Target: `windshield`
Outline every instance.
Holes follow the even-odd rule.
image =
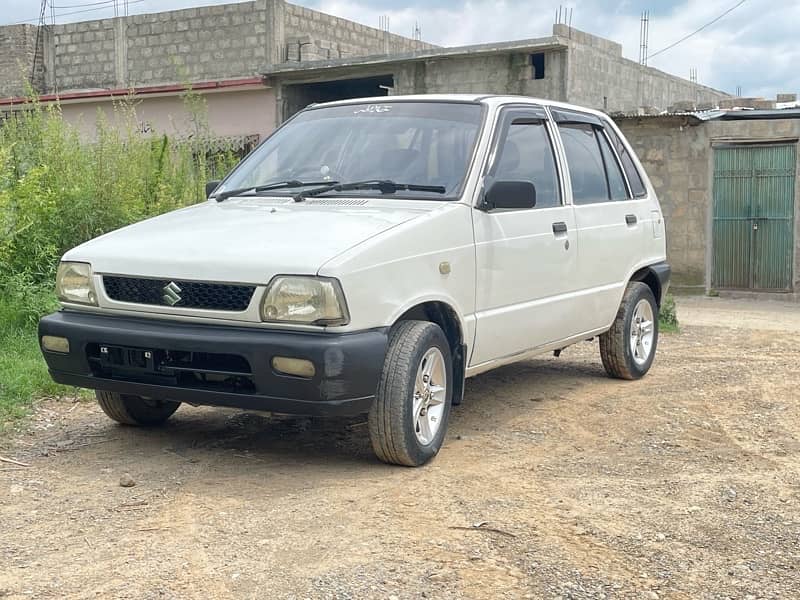
[[[217,192],[260,186],[283,181],[344,182],[385,180],[418,186],[442,186],[445,194],[414,190],[405,190],[397,196],[427,198],[453,197],[460,192],[482,119],[482,108],[477,104],[433,102],[386,102],[326,107],[304,111],[278,130],[241,163]],[[347,190],[348,194],[381,195],[380,190]],[[270,191],[270,195],[297,193],[295,189]]]

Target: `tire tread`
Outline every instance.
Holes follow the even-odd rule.
[[[635,302],[639,299],[648,295],[653,296],[650,288],[642,282],[630,282],[624,293],[614,321],[610,329],[599,336],[599,344],[602,363],[609,376],[620,379],[634,380],[639,378],[644,374],[635,372],[631,367],[628,357],[629,353],[626,326],[629,313],[633,310]],[[658,318],[657,309],[654,314],[656,321]],[[655,354],[656,348],[655,342],[652,351]],[[656,339],[658,331],[656,322]]]
[[[403,321],[391,332],[383,371],[379,382],[373,407],[368,416],[370,436],[375,454],[383,462],[417,467],[420,463],[406,443],[405,434],[403,427],[405,407],[402,402],[391,401],[393,399],[406,397],[413,391],[408,389],[408,374],[412,371],[416,372],[417,365],[413,363],[414,356],[423,338],[429,334],[431,328],[439,328],[435,324],[424,321]]]

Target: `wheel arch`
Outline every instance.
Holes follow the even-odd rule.
[[[660,309],[663,298],[662,295],[663,290],[661,280],[653,267],[649,265],[634,272],[629,279],[629,282],[636,281],[646,284],[651,290],[654,296],[657,305]]]
[[[453,361],[453,373],[454,385],[452,399],[452,405],[459,405],[463,399],[467,354],[467,347],[465,341],[465,329],[457,311],[449,303],[439,300],[428,300],[417,304],[407,309],[393,321],[392,329],[402,322],[412,320],[427,321],[437,324],[444,332],[449,344]]]

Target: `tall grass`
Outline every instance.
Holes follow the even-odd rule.
[[[64,120],[58,105],[42,105],[34,98],[13,116],[0,123],[0,420],[19,412],[34,394],[67,392],[49,381],[38,347],[35,325],[39,317],[56,306],[52,290],[57,263],[65,251],[87,240],[130,223],[202,200],[205,181],[222,176],[238,160],[231,149],[216,150],[212,156],[207,149],[213,136],[207,128],[202,98],[189,92],[185,103],[194,128],[186,138],[139,133],[135,97],[114,106],[113,123],[103,119],[100,112],[95,140],[82,139],[77,129]]]

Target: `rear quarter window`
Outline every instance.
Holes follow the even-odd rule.
[[[642,178],[632,159],[625,145],[612,127],[606,126],[605,130],[619,157],[628,180],[633,196],[639,198],[647,195],[647,191]]]

